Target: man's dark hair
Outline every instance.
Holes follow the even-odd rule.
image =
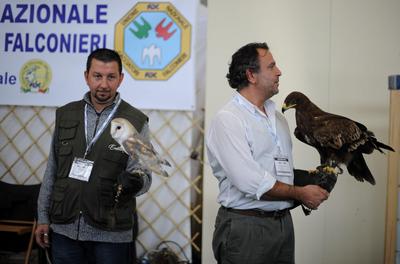
[[[250,43],[242,47],[233,54],[228,74],[226,76],[228,80],[229,84],[233,89],[237,89],[238,91],[242,88],[248,86],[249,82],[246,75],[246,70],[248,69],[256,73],[258,72],[260,67],[259,62],[257,49],[262,49],[269,50],[269,46],[265,43]]]
[[[89,72],[91,65],[92,60],[95,59],[101,61],[105,63],[112,62],[114,61],[118,63],[119,71],[120,75],[122,72],[122,64],[121,59],[119,55],[116,51],[109,49],[105,48],[101,48],[93,51],[88,57],[86,67],[86,71]]]

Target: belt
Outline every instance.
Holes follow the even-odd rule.
[[[227,208],[223,206],[220,207],[229,212],[230,212],[247,216],[265,217],[266,218],[270,217],[277,218],[281,218],[284,216],[288,213],[289,213],[290,209],[288,208],[280,210],[272,211],[266,211],[259,209],[241,209]]]

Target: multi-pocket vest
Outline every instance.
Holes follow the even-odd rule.
[[[81,213],[87,223],[97,228],[112,231],[132,229],[133,221],[133,215],[136,205],[135,199],[132,194],[128,203],[121,204],[115,204],[114,198],[117,176],[126,169],[128,155],[116,148],[120,145],[110,136],[110,122],[85,158],[94,162],[90,177],[88,182],[74,179],[68,177],[74,157],[83,158],[86,148],[84,114],[85,102],[82,100],[65,105],[56,111],[56,117],[54,147],[57,169],[51,200],[50,217],[52,223],[61,224],[72,223]],[[122,100],[113,118],[122,117],[129,120],[139,132],[148,119],[143,113]]]

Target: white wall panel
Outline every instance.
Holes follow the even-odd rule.
[[[388,111],[389,93],[387,89],[387,75],[400,72],[400,37],[398,33],[400,1],[390,0],[347,1],[335,0],[308,1],[238,0],[212,0],[208,2],[209,19],[208,36],[206,108],[206,129],[215,113],[233,94],[225,78],[231,54],[248,42],[267,42],[277,62],[283,73],[280,84],[280,93],[273,99],[280,105],[287,94],[294,89],[304,92],[323,109],[353,118],[368,126],[382,142],[388,142]],[[375,153],[365,158],[377,182],[376,186],[358,182],[346,172],[341,176],[329,200],[309,216],[304,216],[301,210],[296,209],[293,213],[296,235],[296,264],[331,264],[335,263],[352,264],[362,263],[374,264],[383,262],[386,195],[387,156]],[[219,206],[216,202],[217,183],[206,165],[204,182],[203,263],[215,263],[211,249],[212,232],[216,213]],[[301,143],[293,137],[295,165],[299,168],[310,168],[317,165],[319,157],[315,151]],[[285,114],[293,132],[294,126],[294,111]]]

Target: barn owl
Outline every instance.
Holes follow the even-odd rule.
[[[126,119],[122,118],[116,118],[111,121],[111,135],[113,139],[117,141],[121,148],[124,152],[131,156],[132,159],[137,160],[147,169],[157,174],[167,177],[169,176],[167,172],[163,167],[164,166],[171,167],[170,163],[166,160],[161,158],[154,148],[150,142],[145,143],[143,139],[141,139],[140,135],[133,125]]]

